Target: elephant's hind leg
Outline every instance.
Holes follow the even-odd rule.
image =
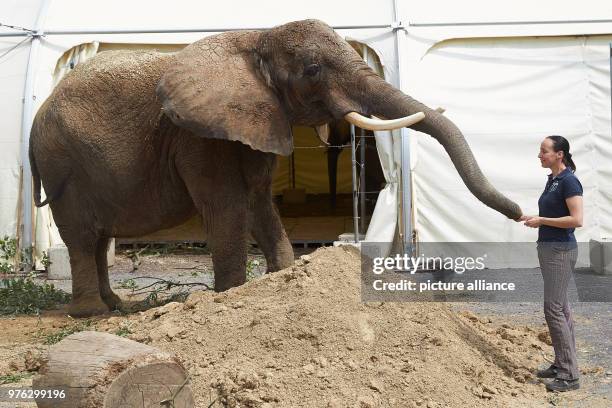
[[[72,279],[72,301],[68,309],[69,314],[76,317],[82,317],[96,315],[105,313],[109,311],[109,307],[103,300],[100,294],[97,269],[95,249],[95,244],[88,248],[84,248],[83,245],[73,245],[69,242],[66,242],[69,251]]]
[[[100,295],[98,276],[98,269],[96,261],[96,251],[100,236],[95,231],[93,217],[83,204],[73,185],[68,185],[59,200],[51,203],[51,208],[61,236],[68,249],[70,261],[72,280],[72,301],[68,308],[68,313],[73,316],[80,317],[102,314],[108,312],[109,308]]]
[[[99,238],[96,248],[96,259],[98,283],[100,294],[102,299],[111,310],[118,309],[121,305],[121,298],[113,292],[110,286],[108,271],[108,262],[107,255],[110,239],[111,238]]]

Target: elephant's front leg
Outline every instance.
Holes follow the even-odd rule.
[[[283,226],[278,212],[272,200],[272,196],[269,188],[262,191],[253,192],[250,199],[249,224],[251,233],[264,254],[266,259],[268,272],[274,272],[288,267],[294,264],[294,254],[293,249]]]
[[[211,245],[215,284],[215,291],[224,291],[236,286],[243,285],[246,281],[247,237],[247,206],[243,199],[243,202],[226,202],[215,207],[212,212],[204,208],[203,215],[210,214],[212,219],[206,220],[209,226],[209,241]]]

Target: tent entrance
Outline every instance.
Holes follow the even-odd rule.
[[[340,235],[354,232],[353,225],[354,221],[351,142],[350,127],[343,119],[329,124],[329,145],[322,144],[313,128],[294,127],[294,153],[288,157],[279,157],[273,184],[273,194],[290,241],[296,245],[329,244],[338,240]],[[360,233],[364,234],[369,224],[379,192],[385,183],[379,160],[374,137],[371,133],[356,129],[356,142],[357,190],[360,194],[355,196],[358,208]]]
[[[273,194],[290,241],[294,244],[329,244],[338,240],[342,234],[349,234],[352,241],[355,237],[355,225],[359,234],[358,240],[363,239],[370,223],[379,194],[387,183],[383,172],[374,133],[357,128],[353,130],[355,136],[353,144],[351,138],[351,127],[348,122],[341,119],[328,124],[328,146],[321,142],[313,128],[294,126],[293,130],[294,142],[294,153],[288,157],[279,157],[278,164],[273,183]],[[376,53],[364,44],[354,41],[348,41],[361,56],[379,75],[384,76],[381,63]]]

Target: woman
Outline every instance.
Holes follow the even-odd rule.
[[[577,365],[573,323],[567,293],[569,282],[577,260],[577,246],[574,234],[575,228],[582,226],[583,214],[582,187],[574,172],[576,168],[569,150],[569,143],[563,136],[547,136],[541,143],[539,157],[542,167],[552,170],[538,203],[539,209],[539,216],[523,216],[521,219],[527,227],[538,228],[538,256],[544,283],[544,312],[555,353],[554,363],[547,369],[538,371],[537,376],[541,378],[555,378],[545,386],[550,391],[566,391],[579,389],[579,373]]]

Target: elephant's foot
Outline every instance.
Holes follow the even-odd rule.
[[[104,302],[108,307],[111,311],[120,309],[122,302],[121,298],[113,292],[111,290],[110,293],[102,293],[101,296]]]
[[[279,271],[286,268],[293,266],[295,263],[292,255],[291,258],[288,258],[283,260],[279,260],[273,263],[268,264],[266,273],[270,273]]]
[[[295,258],[293,249],[291,245],[287,239],[278,246],[280,247],[271,253],[273,254],[268,253],[266,257],[267,265],[267,273],[275,272],[292,266],[295,264]]]
[[[243,285],[246,281],[246,272],[244,276],[240,276],[226,277],[222,279],[215,278],[215,286],[214,288],[215,292],[222,292],[231,289],[231,288]]]
[[[74,317],[87,317],[91,316],[104,314],[109,312],[109,306],[104,302],[100,296],[93,296],[89,297],[81,297],[75,300],[74,299],[68,307],[68,314]]]

